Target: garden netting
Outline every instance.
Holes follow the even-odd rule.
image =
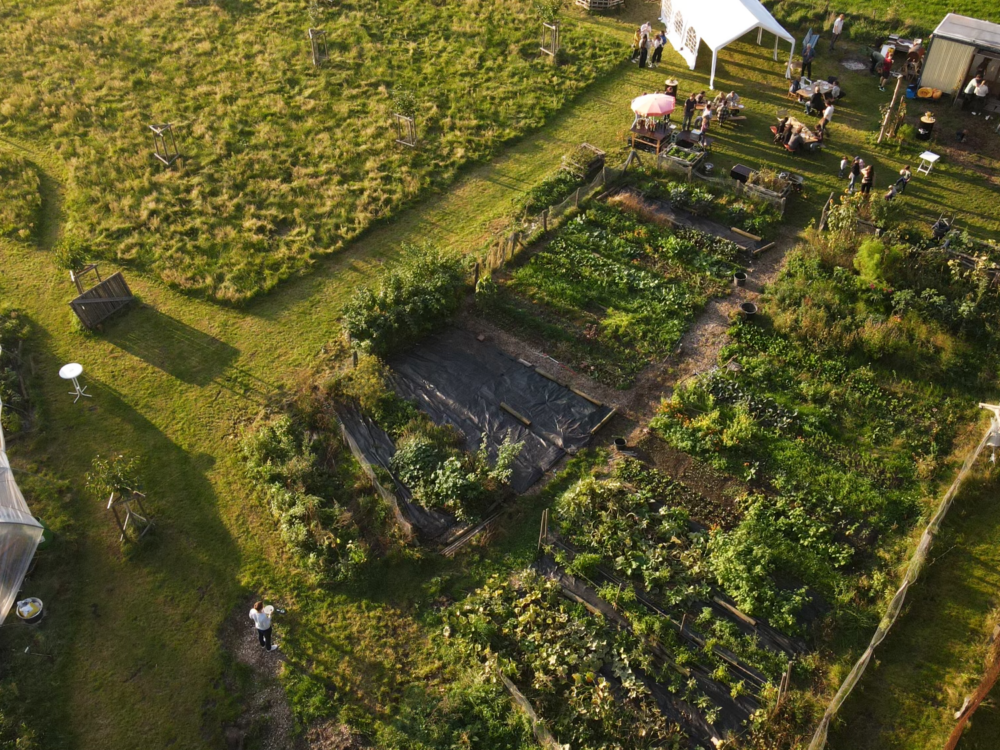
[[[825,747],[830,723],[863,674],[876,648],[885,638],[901,612],[908,589],[917,579],[925,564],[931,547],[966,475],[967,475],[994,432],[1000,433],[1000,419],[994,419],[976,448],[967,457],[960,471],[944,496],[933,517],[928,524],[908,565],[903,581],[890,602],[886,612],[866,649],[843,682],[825,712],[809,745],[808,750],[821,750]]]
[[[586,446],[594,429],[612,412],[608,407],[596,405],[466,331],[451,328],[390,361],[391,378],[397,393],[417,404],[436,424],[453,426],[464,438],[464,449],[475,452],[485,442],[492,461],[506,438],[524,445],[513,466],[511,488],[519,494],[527,490],[563,456]],[[396,450],[391,438],[354,404],[342,403],[336,408],[345,440],[407,531],[414,527],[426,538],[441,538],[455,522],[448,514],[414,504],[409,491],[393,474],[389,463]],[[503,403],[531,422],[526,425],[501,407]]]
[[[568,452],[573,453],[589,444],[592,432],[611,411],[608,407],[596,405],[543,375],[465,330],[450,329],[389,362],[395,388],[401,396],[414,402],[439,425],[451,425],[465,437],[465,448],[473,452],[485,441],[492,459],[508,435],[512,442],[523,442],[524,446],[514,465],[511,486],[518,493],[524,492]],[[500,405],[505,404],[531,423],[527,426]]]
[[[43,534],[43,527],[31,514],[24,498],[15,481],[7,455],[2,426],[0,426],[0,625],[4,621],[13,604]],[[3,406],[0,401],[0,418]]]

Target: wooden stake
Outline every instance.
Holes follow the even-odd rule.
[[[896,108],[900,95],[904,78],[902,77],[897,79],[897,84],[890,104],[884,117],[878,138],[876,143],[881,144],[887,130],[893,114]]]

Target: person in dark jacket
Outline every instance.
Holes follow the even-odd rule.
[[[690,130],[697,102],[697,96],[692,92],[684,104],[682,130],[686,131]]]
[[[641,68],[645,68],[647,61],[649,45],[648,37],[644,35],[643,36],[640,42],[639,60],[638,65]]]
[[[812,95],[806,106],[806,114],[817,114],[822,112],[826,105],[825,96],[817,89]]]
[[[815,53],[813,49],[812,45],[806,45],[803,51],[802,60],[802,75],[812,79],[812,63],[815,57]]]

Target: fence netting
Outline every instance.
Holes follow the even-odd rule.
[[[932,544],[966,476],[972,468],[994,431],[1000,431],[1000,420],[994,418],[978,445],[967,457],[960,471],[944,496],[935,513],[925,529],[907,567],[903,581],[890,602],[888,608],[864,653],[857,661],[828,706],[809,745],[809,750],[821,750],[825,747],[830,723],[863,674],[877,646],[883,641],[898,617],[903,606],[908,589],[917,579],[925,564]]]

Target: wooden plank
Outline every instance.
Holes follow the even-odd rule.
[[[500,408],[507,412],[523,423],[526,426],[531,427],[531,421],[522,415],[510,406],[504,402],[500,402]]]
[[[730,230],[732,232],[755,241],[761,241],[762,237],[758,236],[735,227],[731,227]]]
[[[616,413],[616,409],[612,409],[610,413],[603,418],[590,432],[591,435],[595,435],[602,428],[607,424]]]
[[[543,370],[536,368],[535,371],[537,374],[555,383],[558,385],[563,386],[563,383],[555,376]]]
[[[569,389],[570,391],[591,403],[599,407],[604,405],[603,403],[596,399],[590,396],[584,392],[574,387],[570,386]]]

